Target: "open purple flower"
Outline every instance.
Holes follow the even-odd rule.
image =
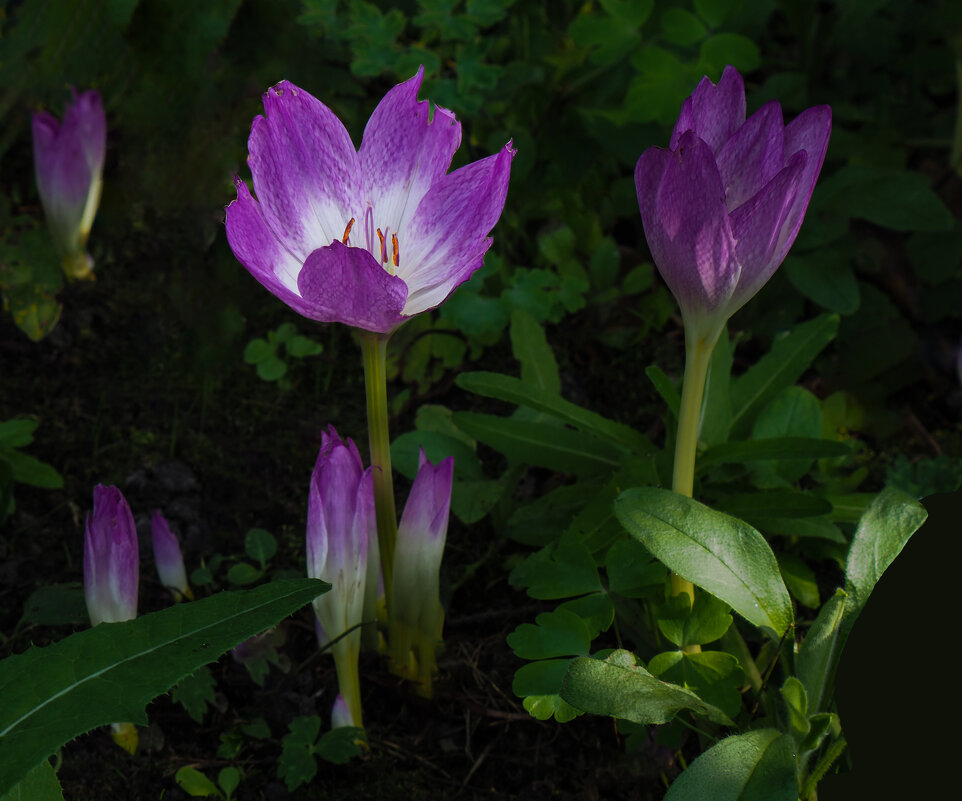
[[[809,108],[786,126],[778,102],[768,102],[746,120],[745,88],[739,72],[728,65],[716,87],[706,76],[684,103],[667,149],[650,148],[641,155],[635,170],[637,195],[646,236],[656,265],[680,305],[686,325],[709,337],[718,332],[730,316],[758,292],[785,258],[798,233],[824,159],[831,128],[831,109],[826,105]]]
[[[152,546],[159,577],[162,584],[174,593],[177,600],[184,598],[193,599],[193,594],[188,583],[182,553],[176,535],[172,532],[166,519],[159,510],[155,510],[151,519]]]
[[[52,115],[46,112],[34,113],[32,123],[33,143],[36,180],[49,228],[55,245],[62,256],[65,270],[70,278],[89,277],[93,261],[85,252],[86,242],[95,217],[101,193],[106,140],[106,121],[99,93],[92,90],[78,95],[75,91],[61,123]]]
[[[119,622],[137,618],[139,551],[136,529],[131,511],[118,487],[97,485],[93,494],[93,511],[87,515],[85,527],[84,556],[84,587],[87,606],[92,625],[96,626],[103,622]]]
[[[503,211],[514,149],[508,144],[498,153],[447,173],[461,139],[461,126],[450,111],[435,106],[432,120],[427,101],[416,100],[423,75],[423,66],[414,77],[388,91],[366,124],[360,150],[356,151],[344,126],[324,103],[285,80],[264,95],[265,114],[254,119],[249,140],[249,160],[257,201],[242,180],[236,179],[238,198],[227,207],[226,231],[233,253],[259,282],[300,314],[319,321],[339,322],[375,333],[390,333],[408,318],[438,306],[479,267],[492,241],[488,236]]]

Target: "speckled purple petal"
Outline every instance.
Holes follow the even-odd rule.
[[[496,154],[467,165],[443,177],[433,185],[421,202],[410,226],[410,240],[402,244],[398,273],[408,285],[408,297],[402,314],[411,316],[438,306],[481,265],[483,256],[492,242],[486,237],[501,216],[506,198],[512,159],[516,151],[508,144]]]
[[[739,270],[734,254],[735,244],[729,225],[722,184],[710,147],[690,130],[681,137],[677,153],[651,148],[641,155],[635,171],[636,188],[644,229],[655,264],[679,303],[686,319],[715,312],[726,304],[738,280]]]
[[[408,291],[404,281],[386,272],[366,249],[344,246],[339,240],[329,246],[320,248],[309,255],[298,278],[298,289],[305,302],[311,307],[311,316],[315,319],[346,324],[356,328],[379,333],[390,332],[403,322],[402,312]]]
[[[432,121],[428,122],[429,104],[426,100],[418,102],[417,96],[424,72],[423,65],[411,79],[392,88],[379,103],[367,123],[358,155],[362,186],[363,198],[372,204],[376,226],[405,238],[408,226],[424,196],[432,185],[444,176],[461,141],[461,126],[450,111],[436,106]]]
[[[785,166],[783,139],[784,128],[780,105],[773,100],[763,106],[744,123],[721,147],[716,154],[716,161],[726,193],[726,204],[730,212],[754,196]]]
[[[831,131],[831,108],[825,105],[808,108],[786,126],[784,134],[784,147],[787,156],[804,150],[807,154],[804,171],[799,180],[799,189],[793,205],[784,224],[783,232],[784,236],[774,256],[779,264],[784,260],[800,229],[826,154]]]
[[[91,623],[95,626],[103,622],[119,622],[135,618],[137,613],[139,570],[139,549],[135,524],[129,507],[118,487],[97,485],[93,494],[93,511],[87,515],[85,526],[84,553],[84,591]]]
[[[725,68],[717,86],[706,77],[702,79],[691,96],[685,100],[670,139],[670,149],[675,150],[685,131],[694,131],[716,154],[721,147],[746,120],[746,100],[742,77],[735,68],[729,65]]]
[[[799,182],[803,174],[807,158],[804,152],[795,154],[784,169],[757,195],[730,215],[732,230],[736,240],[736,255],[742,269],[741,277],[728,305],[729,316],[755,295],[782,262],[776,258],[786,235],[786,221],[800,188]]]
[[[226,231],[228,242],[235,256],[255,278],[259,283],[300,314],[316,319],[313,308],[301,298],[297,290],[298,276],[302,268],[302,262],[289,252],[269,228],[263,216],[261,207],[252,197],[245,182],[239,178],[234,178],[238,197],[228,205],[226,212]]]
[[[266,223],[288,251],[302,261],[314,250],[342,237],[349,220],[361,213],[355,206],[359,197],[358,160],[349,134],[333,112],[311,95],[288,81],[282,81],[264,95],[265,115],[254,118],[249,143],[249,160],[255,192]]]

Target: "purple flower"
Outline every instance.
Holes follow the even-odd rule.
[[[352,727],[357,725],[353,719],[348,705],[343,696],[339,692],[332,707],[331,718],[331,728]]]
[[[636,189],[646,237],[656,265],[680,305],[686,323],[704,336],[720,329],[728,318],[758,292],[785,258],[798,233],[825,156],[831,127],[831,109],[827,106],[810,107],[786,126],[778,102],[768,102],[746,120],[745,86],[738,71],[728,65],[716,87],[706,76],[684,104],[671,136],[669,149],[650,148],[641,155],[635,170]]]
[[[193,595],[188,583],[181,550],[176,536],[170,531],[169,524],[159,510],[155,510],[152,517],[151,526],[153,551],[160,581],[167,588],[174,591],[175,597],[179,600],[183,597],[192,599]]]
[[[439,594],[439,576],[448,524],[453,477],[454,460],[451,456],[432,466],[422,449],[419,456],[419,469],[400,520],[394,564],[393,577],[391,646],[393,669],[408,678],[418,678],[420,682],[419,692],[430,697],[432,676],[435,664],[435,651],[442,638],[443,614]]]
[[[87,606],[92,625],[96,626],[103,622],[119,622],[136,618],[137,612],[139,555],[137,535],[131,510],[119,489],[113,486],[96,485],[93,495],[93,511],[86,517],[84,551],[84,587]]]
[[[446,174],[461,139],[461,127],[451,111],[435,106],[431,120],[428,102],[416,100],[423,75],[423,66],[414,77],[388,91],[366,124],[360,149],[356,152],[348,132],[329,108],[305,91],[284,80],[264,95],[265,115],[254,119],[249,140],[249,160],[257,201],[243,180],[235,179],[238,197],[227,208],[226,231],[233,253],[260,283],[300,314],[319,321],[338,322],[376,333],[390,333],[410,317],[438,306],[479,267],[492,241],[488,235],[504,209],[513,150],[509,143],[498,153]]]
[[[357,447],[350,439],[343,442],[332,425],[322,436],[322,444],[312,477],[309,497],[306,541],[308,576],[330,582],[332,589],[314,601],[314,610],[320,625],[319,636],[337,640],[330,646],[335,661],[340,689],[351,711],[352,718],[360,725],[361,711],[358,676],[358,658],[361,636],[359,625],[367,619],[373,620],[373,609],[366,611],[366,586],[372,566],[376,577],[379,563],[377,547],[372,468],[364,469]]]
[[[32,124],[36,179],[47,221],[54,243],[61,255],[69,278],[83,278],[90,274],[93,262],[85,252],[86,243],[100,200],[106,140],[106,121],[99,93],[92,90],[79,95],[73,90],[73,99],[66,109],[62,124],[48,112],[34,113]]]

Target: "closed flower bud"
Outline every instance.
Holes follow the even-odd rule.
[[[96,485],[93,495],[93,511],[86,517],[84,551],[84,587],[87,606],[92,625],[96,626],[103,622],[119,622],[136,618],[137,612],[139,555],[137,535],[131,511],[119,488]]]
[[[184,598],[192,599],[193,595],[188,583],[181,550],[176,536],[170,531],[169,524],[159,510],[155,510],[152,517],[151,526],[153,551],[160,580],[163,585],[174,593],[176,600]]]

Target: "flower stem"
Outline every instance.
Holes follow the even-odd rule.
[[[335,664],[338,683],[338,689],[348,706],[354,726],[363,728],[361,700],[359,678],[359,633],[355,631],[334,644],[331,649]]]
[[[389,335],[363,332],[361,336],[366,390],[370,456],[372,466],[378,541],[388,615],[390,620],[395,547],[397,536],[397,521],[393,482],[388,425],[386,370],[386,349]]]
[[[707,374],[718,333],[707,337],[699,337],[688,335],[686,330],[686,365],[679,411],[672,487],[675,492],[691,498],[693,493],[694,472],[702,403]],[[694,602],[694,586],[690,581],[671,573],[671,596],[676,596],[684,592],[688,594],[693,606]],[[697,652],[701,650],[698,644],[682,648],[687,652]]]

